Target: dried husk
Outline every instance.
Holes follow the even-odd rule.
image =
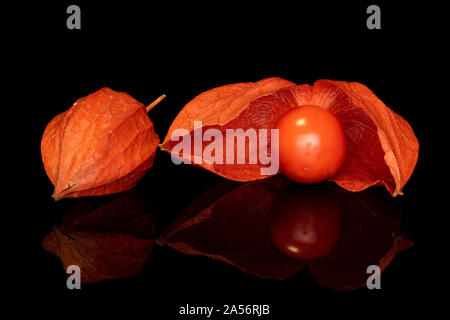
[[[55,188],[53,196],[56,200],[62,198],[73,198],[85,196],[96,196],[121,192],[130,189],[136,185],[137,181],[143,177],[148,169],[152,166],[159,140],[153,125],[146,112],[144,105],[126,93],[114,91],[108,88],[104,88],[76,101],[70,109],[56,116],[47,126],[43,135],[41,145],[41,152],[45,170]]]

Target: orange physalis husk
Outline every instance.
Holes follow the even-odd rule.
[[[384,185],[392,196],[403,195],[402,189],[411,176],[418,159],[419,145],[418,140],[408,122],[385,105],[372,91],[362,84],[354,82],[319,80],[312,85],[301,85],[283,89],[277,92],[275,96],[284,101],[291,107],[304,104],[313,104],[324,108],[334,113],[341,123],[345,132],[347,140],[347,152],[346,159],[342,167],[336,175],[330,179],[345,189],[351,191],[360,191],[374,185]]]
[[[159,98],[146,109],[144,105],[126,93],[114,91],[109,88],[104,88],[76,101],[70,109],[56,116],[47,126],[43,135],[41,145],[41,152],[45,170],[55,188],[53,195],[54,199],[104,195],[121,192],[132,188],[144,176],[146,171],[152,166],[158,144],[160,140],[154,129],[153,123],[149,118],[146,112],[162,99],[164,95]]]
[[[271,129],[280,116],[290,108],[308,104],[316,105],[332,111],[341,122],[347,138],[347,156],[342,168],[336,175],[330,179],[345,189],[352,191],[360,191],[374,185],[384,185],[392,196],[401,195],[403,188],[414,170],[418,157],[419,143],[407,121],[387,107],[372,91],[362,84],[354,82],[319,80],[312,85],[294,85],[289,81],[278,78],[268,78],[255,83],[241,83],[223,86],[205,92],[196,97],[183,108],[172,124],[161,146],[164,151],[171,152],[177,142],[171,141],[171,135],[178,127],[193,132],[193,120],[201,120],[204,129],[215,128],[224,133],[227,129]],[[230,180],[243,181],[253,181],[271,177],[266,175],[261,175],[261,163],[249,164],[247,152],[245,164],[231,164],[203,163],[198,165]],[[268,134],[266,146],[271,153],[270,139]],[[203,150],[210,143],[203,142]],[[245,150],[249,150],[248,141]],[[194,156],[190,163],[194,163]]]

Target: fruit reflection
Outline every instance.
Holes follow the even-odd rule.
[[[322,186],[307,186],[291,185],[281,192],[277,197],[271,209],[271,217],[269,225],[269,232],[271,240],[278,249],[287,255],[299,259],[304,259],[306,260],[319,258],[332,250],[338,241],[342,227],[341,211],[338,199],[334,196],[332,192],[326,189]]]

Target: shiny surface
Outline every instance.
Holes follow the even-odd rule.
[[[289,178],[297,182],[304,183],[316,183],[327,179],[335,175],[342,165],[345,159],[346,149],[346,140],[344,132],[341,125],[336,117],[330,112],[320,107],[311,105],[305,105],[300,107],[294,108],[285,113],[276,123],[275,128],[279,128],[279,146],[280,166],[283,173]]]
[[[51,263],[52,271],[46,277],[65,276],[65,267],[76,264],[82,268],[82,283],[93,283],[105,280],[129,277],[141,273],[153,286],[160,275],[150,267],[155,264],[161,264],[169,280],[184,272],[184,264],[174,263],[176,254],[173,250],[193,256],[185,259],[185,263],[192,261],[195,270],[201,274],[206,270],[216,279],[228,274],[231,279],[238,279],[239,274],[225,267],[212,268],[208,260],[218,260],[237,268],[244,273],[265,279],[292,280],[301,286],[305,284],[304,277],[309,273],[319,283],[329,288],[340,290],[357,289],[364,285],[367,278],[366,268],[370,265],[379,265],[382,271],[390,264],[395,256],[413,244],[399,230],[401,214],[398,199],[392,199],[385,190],[376,187],[358,194],[342,190],[331,183],[300,185],[282,176],[256,182],[241,184],[227,181],[212,185],[192,200],[185,199],[166,204],[171,209],[180,208],[170,218],[167,211],[161,211],[161,194],[165,192],[151,193],[143,186],[123,194],[79,199],[66,203],[69,209],[65,214],[55,217],[55,224],[42,243],[43,248],[57,256],[61,262]],[[308,273],[300,272],[307,266]],[[199,255],[210,259],[199,259]]]
[[[316,188],[311,190],[307,190],[296,188],[291,188],[282,192],[276,199],[272,208],[272,215],[269,227],[271,240],[279,250],[291,257],[308,260],[318,258],[326,254],[332,250],[336,244],[341,233],[342,225],[341,209],[339,204],[335,197],[328,191],[321,188]]]

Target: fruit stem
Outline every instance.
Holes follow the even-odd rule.
[[[163,94],[156,99],[150,104],[146,107],[146,111],[147,113],[167,96],[164,94]]]

